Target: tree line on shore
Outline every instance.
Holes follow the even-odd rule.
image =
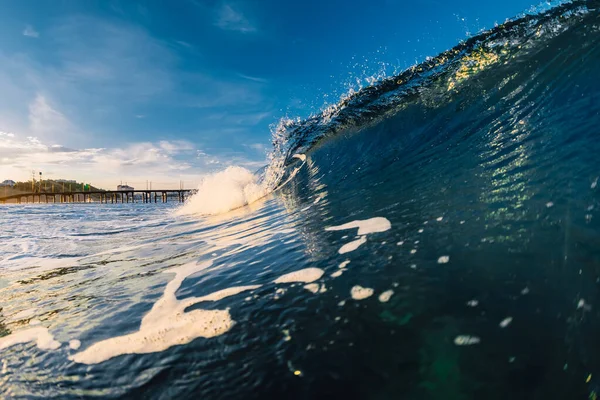
[[[12,186],[6,186],[0,189],[0,197],[9,196],[16,194],[27,193],[52,193],[71,192],[104,191],[89,184],[78,182],[66,182],[62,181],[60,182],[49,179],[48,180],[36,181],[28,180],[30,181],[17,182]]]

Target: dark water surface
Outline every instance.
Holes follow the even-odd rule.
[[[599,178],[600,172],[600,15],[597,2],[579,2],[502,26],[397,77],[378,83],[308,121],[281,125],[279,133],[286,154],[306,153],[305,161],[290,158],[288,171],[299,166],[297,174],[279,190],[244,208],[213,217],[176,216],[169,204],[9,206],[1,208],[0,343],[0,396],[5,398],[296,399],[594,399],[600,384],[600,337],[598,287],[600,280]],[[135,351],[168,342],[168,333],[142,329],[145,323],[174,328],[183,317],[198,316],[189,327],[208,326],[200,336],[182,328],[181,344],[154,351]],[[8,346],[7,338],[36,327],[46,328],[58,343],[45,346],[34,340]],[[365,235],[355,229],[329,230],[325,228],[378,217],[391,223]],[[309,268],[322,269],[322,275],[286,283],[273,282],[285,274]],[[94,358],[118,348],[118,337],[137,333],[120,353],[95,363]],[[216,291],[250,285],[255,287],[214,300]],[[364,299],[352,298],[351,292],[357,285],[373,293]],[[340,255],[343,246],[354,241],[361,246]],[[187,301],[176,317],[170,312]]]

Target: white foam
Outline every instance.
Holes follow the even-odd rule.
[[[384,303],[389,301],[394,293],[394,291],[392,290],[387,290],[379,295],[379,301]]]
[[[48,329],[40,326],[14,332],[9,335],[0,338],[0,350],[19,344],[31,342],[36,342],[36,346],[40,349],[47,350],[53,350],[58,348],[61,346],[60,342],[56,341],[53,336],[49,333]]]
[[[297,282],[304,283],[308,283],[313,282],[319,279],[323,276],[324,272],[321,268],[308,268],[296,271],[283,275],[272,282],[277,283],[293,283]]]
[[[507,327],[511,324],[512,320],[512,317],[508,317],[506,318],[500,322],[499,326],[502,328],[506,328]]]
[[[358,228],[358,235],[365,235],[373,233],[388,231],[391,227],[391,223],[386,218],[380,217],[375,217],[365,220],[357,220],[341,225],[337,226],[333,226],[325,228],[326,231],[334,231],[345,230],[349,229]]]
[[[478,304],[478,300],[474,299],[469,301],[466,304],[471,307],[477,307],[479,303]]]
[[[79,349],[81,345],[81,343],[80,341],[75,339],[76,340],[73,340],[69,341],[69,348],[75,350]]]
[[[380,217],[375,217],[367,220],[357,220],[341,225],[328,227],[324,229],[327,231],[337,231],[358,228],[357,234],[359,235],[358,239],[344,245],[338,250],[338,254],[344,254],[355,250],[363,244],[366,243],[366,235],[373,233],[388,231],[391,227],[391,223],[386,218]]]
[[[346,270],[344,269],[338,269],[338,270],[331,274],[332,279],[333,278],[336,278],[342,275],[342,273]]]
[[[278,189],[282,187],[292,180],[297,174],[306,161],[306,156],[303,154],[296,154],[291,157],[299,159],[303,162],[301,165],[297,167],[291,172],[286,180],[278,185],[274,190]],[[276,175],[281,175],[277,171],[280,164],[277,162],[274,163],[272,162],[267,170],[267,174]],[[265,179],[265,182],[269,182],[273,179]]]
[[[342,246],[338,251],[339,254],[345,254],[356,250],[357,249],[366,242],[367,238],[364,236],[358,239],[348,243]]]
[[[305,289],[315,294],[319,291],[319,284],[315,283],[311,283],[304,286],[304,290]]]
[[[259,288],[262,285],[246,285],[248,286],[243,286],[227,288],[204,296],[195,298],[188,299],[184,300],[190,302],[193,304],[204,301],[217,301],[222,299],[228,297],[238,294],[245,291],[252,290]]]
[[[302,163],[292,171],[286,181],[282,183],[278,183],[285,172],[285,158],[276,152],[270,154],[271,161],[262,176],[253,173],[245,168],[237,166],[231,166],[222,171],[205,176],[199,186],[196,194],[186,201],[185,205],[177,210],[177,214],[184,215],[196,214],[201,215],[214,215],[224,213],[252,203],[285,185],[294,178],[306,161],[306,154],[293,154],[293,158],[301,159]]]
[[[480,343],[480,338],[475,336],[463,335],[458,335],[454,340],[455,345],[459,346],[463,346],[476,344]]]
[[[295,154],[291,157],[296,158],[302,160],[300,161],[305,161],[306,159],[306,155],[304,154]]]
[[[355,285],[351,290],[351,297],[355,300],[362,300],[367,298],[373,295],[374,291],[373,289],[369,288],[364,288],[358,285]]]
[[[450,258],[449,256],[442,256],[438,258],[437,263],[440,264],[445,264],[449,262]]]
[[[247,286],[222,290],[202,297],[179,300],[175,297],[175,293],[187,277],[211,266],[213,262],[209,261],[198,264],[190,263],[165,271],[167,273],[175,273],[175,277],[166,285],[163,296],[154,304],[152,308],[143,318],[138,331],[125,335],[111,338],[97,342],[83,351],[69,357],[73,361],[85,364],[96,364],[124,354],[142,354],[163,351],[175,345],[186,344],[199,337],[209,338],[221,335],[231,329],[235,322],[231,319],[229,310],[210,310],[196,309],[185,313],[185,308],[202,301],[215,301],[258,286]]]
[[[189,199],[184,206],[176,212],[181,215],[195,214],[206,215],[211,215],[223,213],[243,206],[253,202],[264,196],[268,193],[268,187],[264,184],[259,184],[257,175],[244,168],[236,166],[231,166],[224,170],[204,177],[198,188],[198,192]]]

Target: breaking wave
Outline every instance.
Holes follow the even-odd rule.
[[[450,140],[454,133],[440,128],[433,134],[427,127],[444,117],[446,127],[460,123],[460,114],[479,111],[469,109],[471,102],[481,100],[486,102],[487,111],[520,106],[521,98],[515,94],[529,84],[541,89],[536,98],[528,101],[545,101],[542,84],[551,85],[553,77],[547,76],[545,70],[550,70],[557,57],[577,56],[591,51],[598,34],[598,1],[575,1],[555,7],[545,12],[509,21],[462,42],[453,48],[408,69],[397,75],[380,79],[369,86],[347,94],[337,103],[304,120],[284,118],[272,129],[272,150],[269,156],[269,165],[255,173],[241,167],[234,167],[206,176],[198,188],[198,192],[177,212],[181,214],[219,214],[252,203],[277,189],[294,173],[294,154],[310,152],[312,148],[329,138],[357,133],[369,135],[382,128],[402,134],[403,147],[444,138]],[[422,119],[420,115],[434,113],[443,110],[431,120]],[[455,104],[455,115],[443,114],[451,104]],[[341,164],[350,168],[354,160],[346,159]],[[574,41],[562,44],[568,35],[575,35]],[[505,96],[506,89],[516,91]]]

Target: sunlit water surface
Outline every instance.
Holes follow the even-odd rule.
[[[6,205],[0,208],[0,373],[0,398],[107,398],[250,399],[254,398],[439,399],[595,399],[600,376],[599,313],[600,242],[598,188],[600,141],[600,25],[597,8],[570,6],[551,12],[549,17],[532,17],[467,44],[397,78],[385,82],[300,125],[285,125],[290,152],[304,154],[287,160],[291,178],[278,190],[245,207],[208,217],[182,212],[173,204]]]

